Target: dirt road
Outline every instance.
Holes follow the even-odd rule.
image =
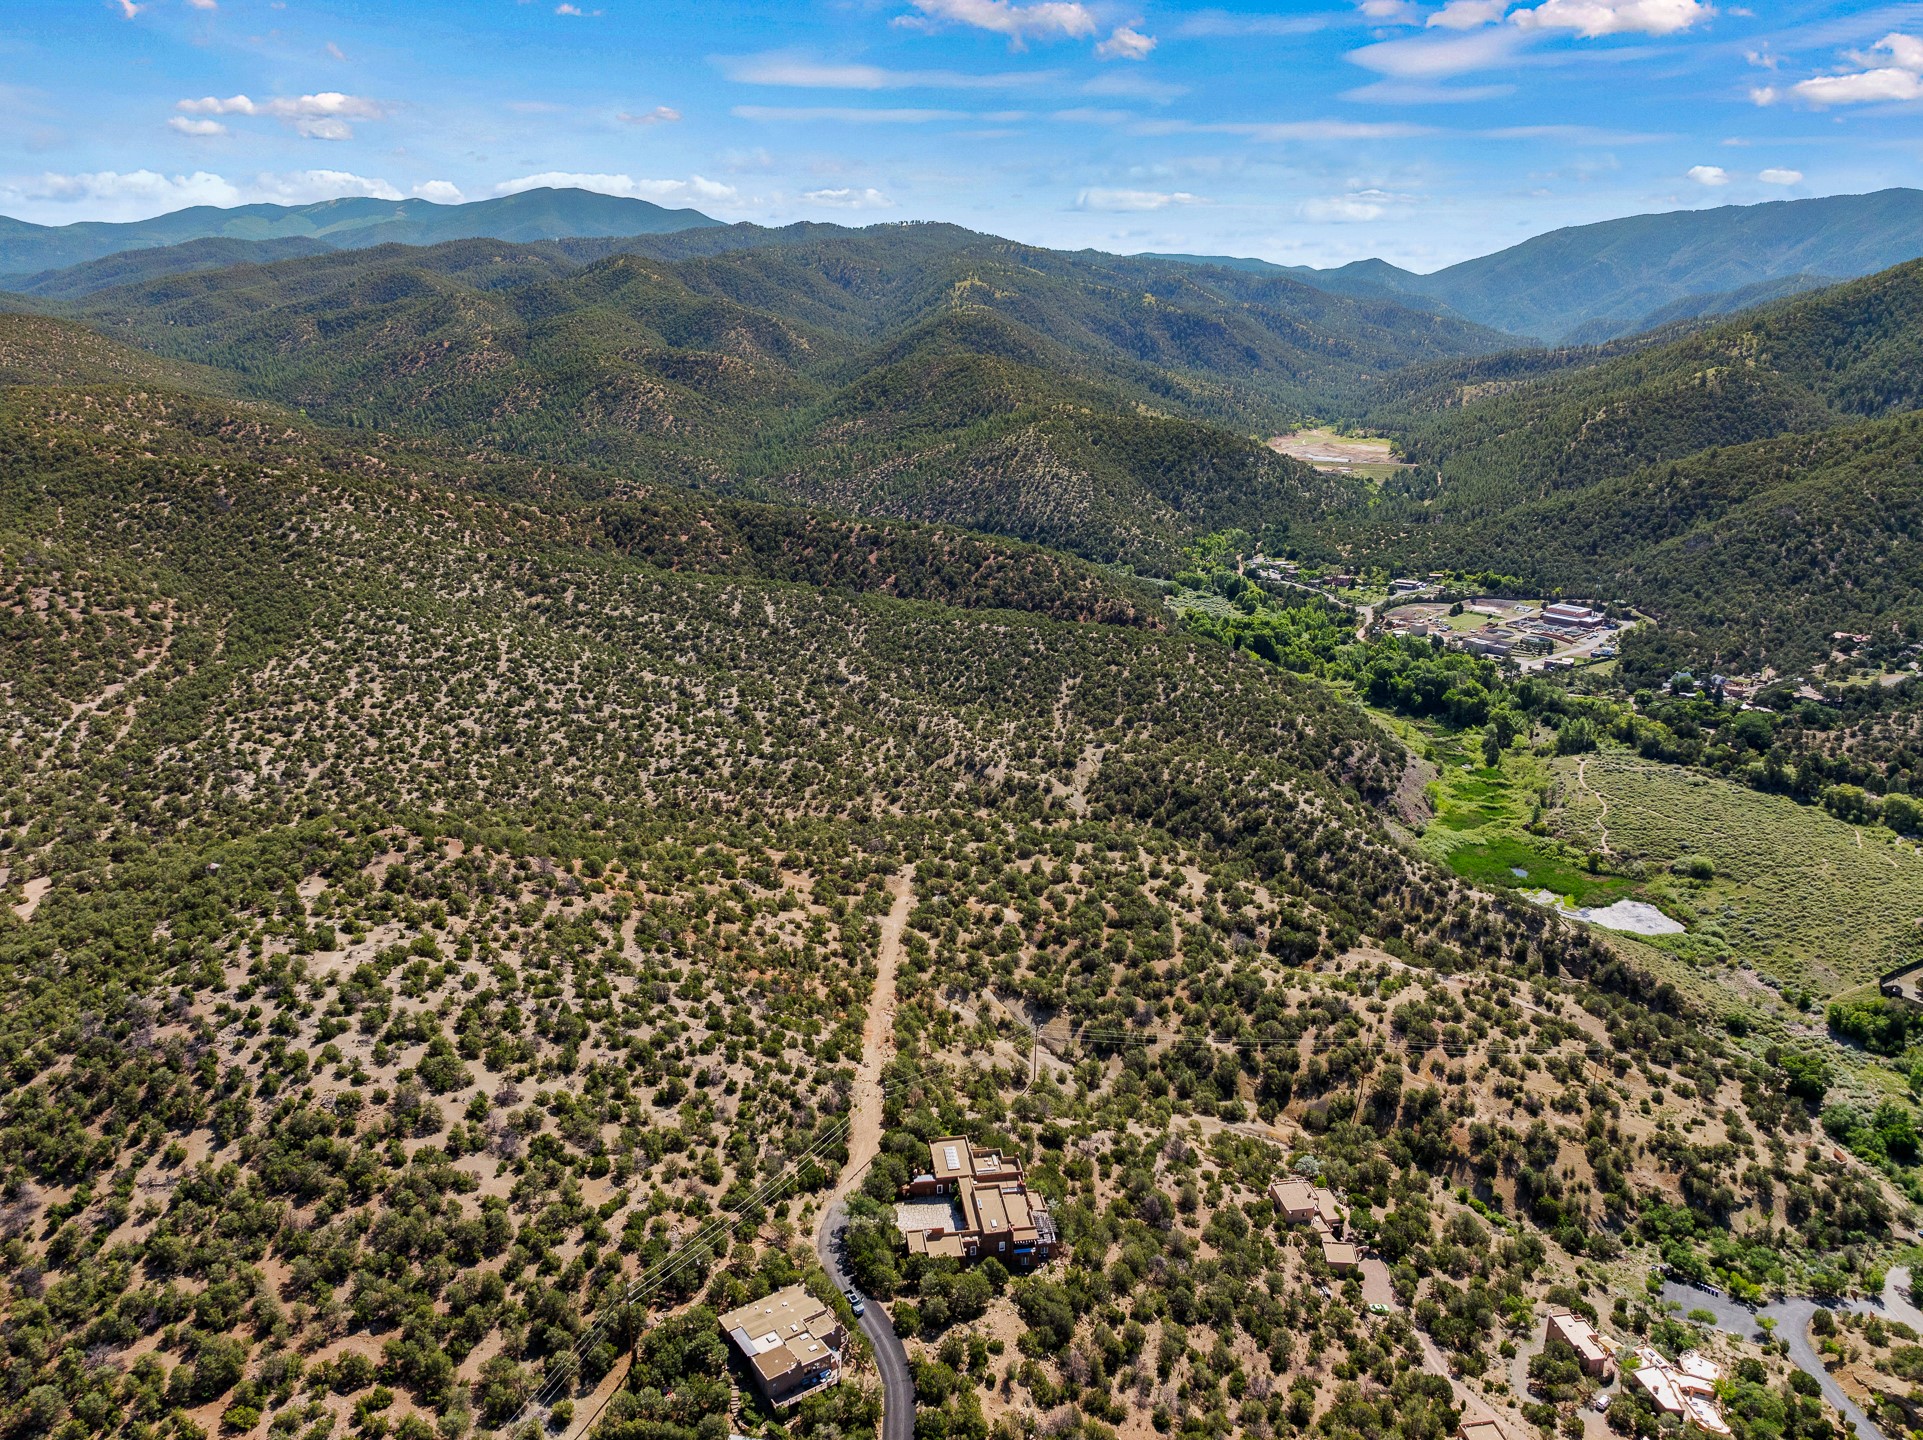
[[[893,1028],[896,1000],[896,975],[902,952],[902,938],[913,902],[912,867],[888,882],[894,901],[881,926],[878,971],[864,1026],[863,1049],[852,1094],[848,1162],[816,1226],[815,1245],[822,1263],[839,1288],[848,1289],[853,1282],[842,1265],[834,1234],[845,1218],[846,1202],[879,1152],[883,1122],[882,1072],[893,1053]],[[904,1348],[882,1306],[869,1302],[859,1323],[874,1351],[883,1388],[882,1440],[913,1440],[915,1416],[914,1388]]]

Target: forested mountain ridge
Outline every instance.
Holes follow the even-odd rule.
[[[1420,468],[1410,492],[1426,494],[1440,471],[1442,491],[1435,510],[1465,517],[1721,444],[1739,443],[1917,408],[1923,395],[1923,261],[1778,303],[1665,344],[1623,342],[1627,353],[1569,351],[1519,355],[1446,367],[1440,377],[1398,377],[1369,417],[1397,430],[1405,456]]]
[[[1923,191],[1895,188],[1877,192],[1631,216],[1547,232],[1500,251],[1420,275],[1374,258],[1328,269],[1209,257],[1168,257],[1288,276],[1341,293],[1427,305],[1495,329],[1563,344],[1622,336],[1687,315],[1725,312],[1820,283],[1866,275],[1923,256]]]
[[[5,288],[12,293],[53,301],[77,299],[101,290],[171,275],[329,253],[335,247],[312,237],[290,236],[266,239],[207,237],[168,246],[121,251],[93,260],[15,278]]]
[[[44,226],[0,216],[0,282],[15,283],[43,272],[124,252],[217,237],[256,242],[296,236],[318,241],[329,248],[398,243],[420,245],[476,236],[521,241],[570,236],[620,236],[717,226],[721,223],[691,209],[668,209],[649,202],[578,189],[539,188],[480,201],[449,205],[421,199],[340,198],[296,206],[257,204],[232,207],[198,206],[134,222],[80,222],[63,226]]]
[[[1337,523],[1347,542],[1387,563],[1434,568],[1463,556],[1541,586],[1650,610],[1665,632],[1634,635],[1630,646],[1672,645],[1679,662],[1745,672],[1765,664],[1793,669],[1827,659],[1832,631],[1904,630],[1919,618],[1913,599],[1923,581],[1909,552],[1918,448],[1913,414],[1923,402],[1923,261],[1782,302],[1664,343],[1660,334],[1592,349],[1532,352],[1426,367],[1391,379],[1370,418],[1395,432],[1413,469],[1387,483],[1377,504]]]
[[[1454,322],[1225,272],[1056,255],[943,226],[913,224],[668,261],[624,252],[582,264],[563,247],[474,240],[420,250],[391,247],[166,277],[102,291],[65,310],[133,343],[229,369],[240,392],[295,406],[330,423],[450,436],[500,455],[538,456],[755,496],[968,525],[1167,572],[1188,540],[1219,528],[1301,524],[1346,502],[1350,485],[1270,452],[1247,433],[1287,424],[1327,394],[1355,394],[1405,359],[1494,348],[1501,338]]]
[[[1669,659],[1658,680],[1677,667],[1746,675],[1771,667],[1793,674],[1831,655],[1834,632],[1915,635],[1923,624],[1923,553],[1912,521],[1923,502],[1923,417],[1905,415],[1699,450],[1507,507],[1495,507],[1459,527],[1447,521],[1380,534],[1382,560],[1415,570],[1444,564],[1471,549],[1478,562],[1565,592],[1645,611],[1655,623],[1625,637],[1626,664],[1642,673],[1663,667],[1640,662],[1643,650]]]

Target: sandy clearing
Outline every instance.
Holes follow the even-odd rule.
[[[31,921],[39,905],[52,886],[52,880],[47,877],[37,877],[24,882],[22,887],[24,899],[12,907],[13,913],[22,921]]]

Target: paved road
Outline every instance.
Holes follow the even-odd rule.
[[[1681,1303],[1686,1311],[1699,1309],[1711,1312],[1720,1328],[1748,1337],[1759,1331],[1758,1319],[1768,1317],[1775,1321],[1774,1334],[1787,1344],[1791,1360],[1819,1382],[1823,1397],[1852,1425],[1861,1440],[1885,1440],[1883,1433],[1837,1384],[1808,1340],[1808,1325],[1820,1303],[1811,1297],[1792,1297],[1753,1309],[1725,1295],[1713,1295],[1694,1286],[1667,1280],[1663,1286],[1663,1299]],[[1843,1307],[1876,1313],[1881,1307],[1856,1301]]]
[[[884,1410],[880,1440],[913,1440],[915,1424],[915,1393],[905,1350],[882,1306],[869,1302],[859,1323],[873,1350],[884,1389]],[[852,1283],[835,1248],[833,1237],[846,1218],[844,1203],[838,1199],[829,1207],[818,1233],[818,1252],[822,1263],[839,1288],[848,1289]]]

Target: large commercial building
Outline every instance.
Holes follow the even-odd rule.
[[[992,1256],[1015,1267],[1024,1269],[1053,1257],[1058,1235],[1044,1198],[1028,1189],[1020,1160],[997,1151],[977,1150],[966,1137],[939,1138],[930,1145],[930,1167],[902,1188],[896,1219],[909,1252],[972,1261]]]

